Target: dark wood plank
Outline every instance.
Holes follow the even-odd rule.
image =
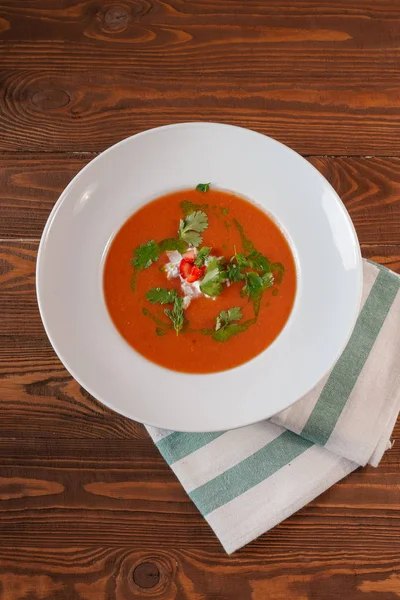
[[[262,0],[231,0],[227,2],[192,0],[153,0],[127,2],[116,5],[100,1],[95,2],[71,0],[56,8],[46,0],[2,0],[2,14],[3,65],[12,69],[43,68],[47,70],[68,66],[69,70],[135,69],[136,74],[150,73],[166,74],[231,73],[241,78],[277,75],[291,82],[299,76],[310,75],[322,80],[336,78],[343,80],[351,74],[352,83],[363,82],[399,74],[398,45],[400,34],[398,26],[399,0],[356,1],[350,6],[344,1],[301,0],[296,2],[272,0],[267,3]]]
[[[309,158],[342,196],[359,233],[363,255],[400,272],[400,124],[399,82],[400,78],[400,0],[327,0],[226,0],[128,0],[117,4],[105,0],[0,0],[0,191],[0,598],[6,600],[40,599],[45,600],[125,600],[129,598],[293,600],[394,600],[400,596],[399,444],[385,454],[379,469],[360,469],[280,525],[228,558],[213,533],[188,497],[142,427],[102,406],[71,378],[54,353],[43,330],[35,298],[35,262],[40,234],[54,202],[67,183],[96,153],[127,136],[153,126],[189,120],[225,121],[259,130],[288,144]],[[341,157],[365,154],[394,158]],[[400,420],[393,435],[400,436]]]
[[[95,155],[93,154],[84,155],[76,153],[65,155],[41,153],[43,154],[22,154],[0,155],[0,239],[39,238],[45,223],[54,204],[61,192],[69,182]]]
[[[1,459],[0,496],[0,533],[3,544],[42,547],[46,546],[89,545],[101,542],[112,546],[125,545],[146,549],[150,547],[220,549],[218,541],[150,440],[109,441],[69,440],[28,439],[25,454],[19,440],[7,439],[0,440],[0,449],[5,456]],[[366,547],[400,549],[400,524],[398,513],[400,504],[399,479],[395,461],[390,457],[391,451],[386,455],[380,469],[367,468],[359,470],[329,490],[281,525],[252,543],[241,555],[257,550],[262,554],[271,550],[276,543],[295,548],[300,541],[313,547],[315,552],[334,546],[344,548]],[[374,534],[378,529],[381,537],[377,541]],[[354,540],[354,530],[359,532]],[[285,532],[290,532],[290,541]]]
[[[77,154],[63,155],[42,153],[38,155],[25,154],[19,155],[0,155],[0,239],[19,239],[23,237],[31,239],[39,239],[49,213],[62,190],[77,172],[95,155],[91,154],[81,155]],[[365,158],[311,157],[310,161],[330,182],[342,198],[353,220],[362,244],[400,244],[400,159]]]
[[[400,155],[400,104],[398,98],[397,85],[394,81],[353,84],[335,84],[328,78],[322,82],[303,77],[290,83],[281,82],[279,75],[262,74],[247,81],[227,75],[223,65],[220,76],[189,72],[188,77],[155,73],[150,66],[151,76],[129,72],[109,71],[71,72],[67,70],[50,74],[49,70],[35,71],[1,71],[0,86],[4,88],[4,93],[0,98],[0,109],[2,116],[0,127],[0,151],[102,151],[123,138],[149,128],[176,122],[195,121],[220,121],[251,128],[276,138],[301,153],[308,155],[328,154],[333,155]],[[294,60],[300,60],[294,47],[291,51]]]
[[[38,243],[14,242],[0,243],[0,311],[2,322],[0,337],[0,437],[12,437],[24,439],[30,437],[125,439],[143,439],[147,436],[142,426],[113,412],[96,401],[69,375],[53,351],[44,331],[37,306],[34,283],[34,272]],[[364,256],[384,264],[400,273],[400,246],[363,246],[362,251]],[[400,444],[396,448],[400,453]]]
[[[398,557],[391,548],[382,548],[381,553],[371,545],[360,551],[356,548],[345,549],[335,545],[328,550],[312,554],[309,547],[294,547],[288,553],[285,544],[272,545],[270,552],[248,552],[239,556],[227,557],[212,549],[162,549],[154,547],[150,552],[137,548],[93,546],[61,548],[53,547],[41,549],[5,547],[0,550],[1,578],[5,600],[19,600],[30,597],[33,589],[39,592],[41,600],[126,600],[130,598],[158,597],[162,600],[242,600],[250,597],[254,600],[336,600],[340,589],[344,598],[354,600],[394,600],[398,599],[399,581],[397,573],[399,566]],[[156,568],[152,570],[147,566],[148,579],[138,580],[139,567],[147,564]]]
[[[215,1],[152,0],[119,4],[71,0],[56,9],[49,1],[2,0],[0,58],[3,70],[0,84],[4,89],[0,107],[2,114],[0,150],[27,150],[100,151],[122,138],[147,128],[176,121],[195,120],[220,120],[254,128],[279,139],[304,154],[400,155],[398,84],[400,65],[398,14],[399,1],[356,2],[350,7],[344,2],[310,0],[295,2],[230,0],[227,4]]]

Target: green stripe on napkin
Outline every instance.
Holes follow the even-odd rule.
[[[201,512],[205,515],[225,504],[260,483],[285,466],[298,456],[311,447],[313,443],[289,431],[285,431],[281,435],[247,458],[193,491],[189,495]]]
[[[392,273],[386,269],[381,269],[379,274],[360,314],[349,342],[330,375],[314,408],[301,432],[302,436],[320,445],[325,445],[330,437],[354,387],[367,359],[400,287],[400,279]]]
[[[400,278],[385,268],[364,261],[364,304],[348,344],[329,376],[307,395],[285,411],[282,420],[278,414],[273,419],[229,432],[207,433],[190,433],[170,432],[147,427],[165,460],[169,463],[189,495],[216,533],[228,553],[232,552],[274,526],[361,465],[369,463],[377,466],[388,443],[400,405],[399,378],[400,366]]]
[[[170,465],[199,449],[209,443],[223,434],[225,432],[197,433],[173,432],[158,442],[157,446],[163,457]]]

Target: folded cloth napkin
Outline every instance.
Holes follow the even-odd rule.
[[[292,406],[267,421],[225,432],[197,434],[167,431],[152,427],[147,428],[162,455],[174,471],[186,491],[213,529],[227,552],[231,553],[279,523],[361,465],[377,466],[384,452],[390,445],[390,437],[400,409],[400,277],[384,267],[363,261],[364,282],[361,309],[351,337],[342,355],[328,375],[308,394]]]

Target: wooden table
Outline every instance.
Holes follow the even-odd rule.
[[[400,0],[115,0],[0,0],[0,353],[0,600],[102,600],[140,598],[214,600],[394,600],[400,598],[400,442],[386,454],[379,469],[360,469],[279,526],[228,558],[214,535],[186,495],[141,426],[107,410],[74,381],[56,357],[42,328],[35,297],[35,263],[40,235],[53,204],[68,181],[99,152],[123,138],[147,128],[178,121],[207,120],[230,122],[270,134],[306,156],[329,180],[346,203],[356,227],[364,255],[400,271]]]

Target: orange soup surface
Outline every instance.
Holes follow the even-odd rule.
[[[104,295],[109,314],[118,331],[135,350],[154,363],[173,370],[190,373],[210,373],[233,368],[251,359],[267,348],[281,332],[292,310],[296,291],[296,269],[292,252],[281,230],[265,212],[239,196],[204,185],[203,191],[187,190],[168,194],[145,205],[128,219],[113,239],[106,258],[104,270]],[[189,305],[184,291],[189,289]]]

